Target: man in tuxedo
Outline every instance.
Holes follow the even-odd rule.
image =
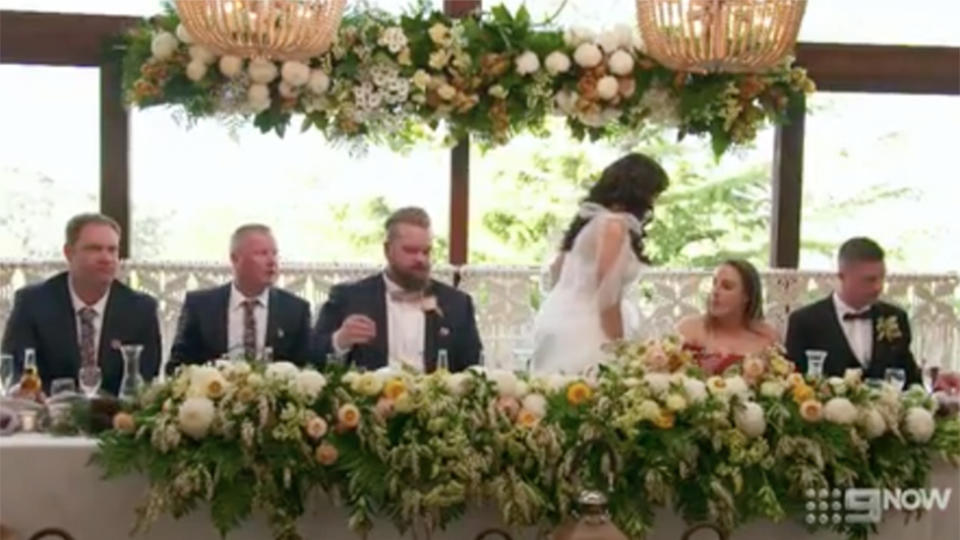
[[[273,286],[278,270],[276,244],[271,231],[266,225],[248,224],[237,228],[231,237],[230,255],[233,271],[233,282],[222,286],[190,292],[185,297],[178,323],[178,327],[167,368],[167,373],[173,373],[180,364],[199,364],[227,355],[249,359],[262,358],[267,347],[271,348],[273,359],[291,361],[302,366],[311,360],[310,341],[310,307],[306,300]]]
[[[405,364],[414,369],[429,372],[436,369],[440,351],[446,351],[450,371],[458,371],[478,363],[482,347],[476,325],[473,302],[470,296],[454,288],[430,279],[432,239],[429,216],[421,208],[409,207],[396,211],[387,219],[384,250],[388,265],[384,271],[354,283],[340,284],[331,289],[328,299],[321,309],[314,333],[317,352],[323,360],[333,354],[357,366],[373,369],[388,365],[390,361]]]
[[[808,350],[821,350],[827,352],[823,374],[830,376],[842,376],[847,368],[863,368],[864,378],[884,379],[887,368],[899,368],[905,371],[907,385],[921,382],[920,372],[910,350],[911,332],[907,314],[900,308],[878,300],[884,286],[885,272],[884,253],[881,247],[870,239],[861,237],[848,240],[841,247],[838,254],[839,288],[830,296],[790,314],[786,342],[788,354],[802,372],[806,371]]]
[[[22,373],[25,349],[35,349],[38,372],[48,393],[51,381],[61,378],[76,378],[81,367],[100,366],[102,380],[100,389],[114,394],[118,392],[124,369],[120,345],[138,344],[143,346],[139,368],[144,379],[151,380],[159,370],[161,344],[156,300],[151,296],[136,292],[115,279],[119,261],[120,226],[110,217],[99,214],[79,214],[67,223],[63,252],[68,262],[68,270],[40,283],[24,287],[16,293],[13,308],[3,336],[2,351],[15,355],[15,378]]]

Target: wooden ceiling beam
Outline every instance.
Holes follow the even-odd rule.
[[[92,67],[101,65],[105,40],[111,36],[119,34],[136,23],[139,18],[118,16],[30,12],[0,10],[0,63]]]

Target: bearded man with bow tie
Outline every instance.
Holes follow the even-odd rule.
[[[314,332],[315,347],[323,361],[332,356],[359,367],[374,369],[389,365],[404,366],[423,372],[431,372],[437,368],[439,352],[445,350],[450,371],[459,371],[478,363],[482,348],[476,324],[473,301],[469,295],[430,278],[432,237],[429,216],[422,208],[408,207],[396,211],[387,220],[384,250],[388,265],[384,271],[356,282],[334,285],[320,311]]]
[[[833,294],[815,303],[797,310],[790,315],[786,340],[787,351],[801,373],[805,373],[807,365],[806,352],[812,350],[827,351],[823,372],[823,376],[843,376],[847,369],[862,369],[864,378],[884,379],[887,368],[898,368],[904,371],[907,386],[921,382],[921,375],[910,349],[911,331],[906,312],[898,307],[879,300],[884,284],[886,272],[883,249],[873,240],[861,237],[848,240],[841,246],[838,256],[838,270],[839,286]]]

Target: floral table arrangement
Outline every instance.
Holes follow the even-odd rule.
[[[858,372],[824,379],[802,377],[776,350],[749,357],[720,376],[706,377],[675,339],[641,343],[621,343],[610,349],[611,362],[589,376],[538,376],[478,368],[460,373],[413,374],[396,368],[357,373],[336,365],[323,372],[278,362],[263,366],[240,361],[185,367],[171,379],[145,389],[135,410],[115,415],[113,429],[101,434],[96,461],[108,479],[132,473],[147,475],[151,489],[137,516],[137,527],[146,527],[163,514],[181,516],[208,502],[212,521],[224,535],[258,510],[269,518],[276,538],[298,538],[296,524],[315,495],[325,492],[349,510],[350,527],[361,533],[372,528],[374,517],[387,517],[400,530],[441,528],[461,516],[473,500],[494,503],[505,525],[552,527],[569,515],[573,501],[584,486],[607,486],[611,518],[628,536],[640,538],[651,528],[656,508],[672,508],[689,521],[711,521],[729,531],[753,519],[803,519],[806,490],[842,487],[924,487],[933,462],[941,458],[960,464],[960,420],[954,415],[937,414],[937,400],[918,386],[905,391],[861,381]],[[853,537],[866,537],[869,525],[814,522],[809,527],[829,527]],[[596,441],[613,450],[615,465],[603,453],[583,447]]]

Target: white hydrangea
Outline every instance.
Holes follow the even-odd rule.
[[[487,378],[494,383],[499,396],[504,397],[518,397],[518,380],[516,376],[513,372],[508,370],[499,369],[494,370],[487,374]]]
[[[670,374],[662,373],[648,373],[643,376],[643,380],[654,393],[655,394],[664,394],[670,389],[671,378]]]
[[[885,420],[880,412],[873,408],[869,408],[864,410],[859,414],[858,423],[863,430],[867,438],[871,439],[879,437],[885,433],[887,428]]]
[[[762,435],[765,431],[766,425],[763,408],[758,404],[754,402],[746,402],[736,408],[734,415],[734,420],[736,425],[743,433],[749,437],[757,437]]]
[[[325,376],[313,369],[308,369],[298,372],[294,378],[292,383],[294,391],[304,397],[310,400],[314,400],[321,394],[327,383]]]
[[[166,31],[155,34],[151,42],[151,52],[153,57],[160,60],[165,60],[171,58],[179,45],[177,38],[169,32],[164,32]]]
[[[574,61],[583,68],[593,68],[600,64],[603,59],[603,54],[597,45],[590,43],[583,43],[577,47],[574,53]]]
[[[905,431],[911,440],[920,443],[927,443],[931,438],[935,430],[935,424],[933,416],[930,411],[922,407],[912,407],[906,411],[904,418],[904,425]]]
[[[296,377],[300,370],[295,364],[287,361],[270,362],[265,371],[265,375],[267,379],[276,380],[292,380]]]
[[[707,396],[707,391],[705,383],[698,379],[690,377],[684,377],[683,385],[687,395],[693,403],[702,402]]]

